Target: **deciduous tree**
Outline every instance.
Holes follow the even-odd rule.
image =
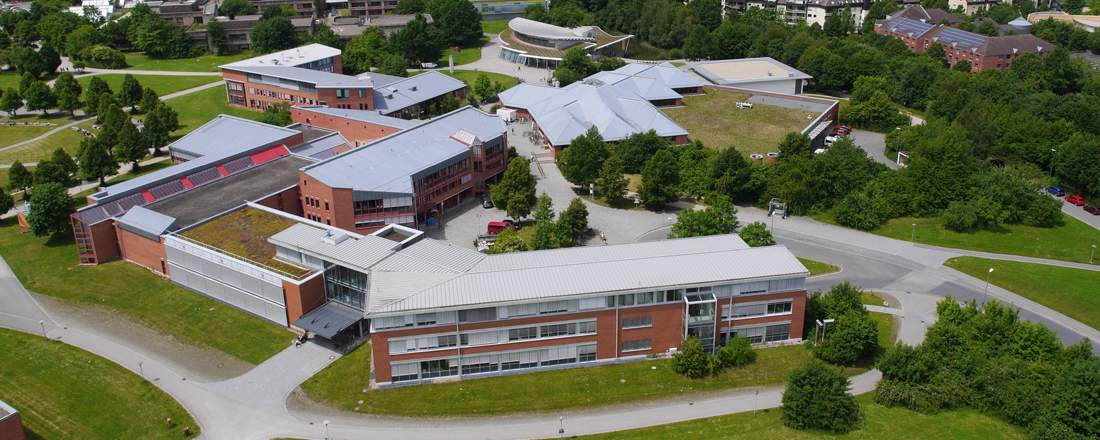
[[[812,361],[792,372],[783,396],[782,420],[785,426],[800,430],[819,430],[835,433],[846,433],[856,428],[862,419],[859,406],[852,396],[848,394],[849,381],[839,370],[826,366],[820,362]]]
[[[32,233],[37,236],[43,236],[68,231],[70,227],[69,216],[73,209],[74,202],[67,192],[67,188],[57,183],[52,182],[36,185],[32,193],[31,206],[27,219]]]

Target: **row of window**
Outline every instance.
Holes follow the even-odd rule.
[[[749,340],[750,343],[757,344],[768,342],[784,341],[790,339],[790,323],[784,323],[785,324],[763,325],[754,327],[742,328],[736,328],[728,332],[734,336],[743,337]]]
[[[793,302],[789,300],[775,302],[752,304],[733,304],[733,308],[732,318],[737,319],[784,314],[792,313]],[[731,318],[730,309],[730,304],[722,304],[722,319],[727,320]]]
[[[622,329],[640,328],[652,326],[652,315],[645,315],[643,316],[629,317],[622,319]]]
[[[694,298],[710,298],[710,303],[714,302],[712,291],[722,288],[728,295],[741,296],[804,289],[804,279],[796,278],[738,284],[729,286],[689,288],[576,299],[520,304],[505,306],[463,310],[458,312],[444,312],[376,318],[372,320],[372,326],[376,330],[405,327],[452,324],[457,317],[459,322],[479,322],[540,315],[576,312],[621,307],[630,307],[683,301],[684,295],[688,295]],[[429,315],[432,319],[420,319]]]
[[[633,340],[623,341],[622,346],[622,352],[642,351],[652,349],[651,339],[641,339],[639,340]]]
[[[532,368],[592,361],[596,361],[596,344],[589,344],[577,346],[561,346],[527,351],[500,353],[493,353],[416,362],[403,362],[391,363],[391,381],[397,383],[406,381],[458,375],[460,370],[463,375]]]
[[[452,334],[422,336],[389,340],[389,354],[398,354],[416,351],[459,346],[477,346],[566,336],[596,334],[596,320],[587,321],[547,324],[543,325],[511,328],[474,331]]]
[[[321,207],[321,200],[309,196],[305,196],[304,199],[305,204],[308,206],[319,208]],[[323,201],[325,211],[329,210],[329,201]]]

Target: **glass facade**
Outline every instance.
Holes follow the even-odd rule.
[[[685,321],[687,325],[685,336],[693,336],[699,339],[705,350],[709,352],[713,350],[715,339],[716,299],[709,287],[686,289],[684,295],[684,300],[686,307]]]
[[[368,275],[360,272],[337,265],[334,265],[325,270],[325,287],[327,299],[334,300],[359,309],[363,309],[368,287]]]

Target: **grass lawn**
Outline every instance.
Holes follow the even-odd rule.
[[[884,298],[878,294],[871,292],[864,292],[861,296],[861,300],[862,304],[869,305],[882,306],[884,302]]]
[[[194,58],[176,59],[150,59],[140,52],[125,53],[126,62],[129,69],[142,70],[205,72],[219,72],[218,66],[254,56],[253,52],[243,52],[238,54],[218,56],[206,54]]]
[[[791,371],[812,358],[812,353],[802,345],[758,349],[758,360],[749,366],[728,370],[716,377],[696,380],[688,379],[672,371],[671,360],[666,359],[532,373],[446,383],[374,390],[363,393],[360,385],[366,378],[357,379],[356,386],[350,388],[342,372],[361,367],[366,355],[354,355],[340,359],[328,368],[333,371],[308,382],[305,388],[311,399],[348,410],[360,407],[360,412],[407,416],[437,416],[484,415],[576,409],[634,402],[648,399],[667,398],[702,391],[716,391],[742,387],[783,383]],[[340,363],[353,363],[354,367],[344,367]],[[854,375],[865,370],[849,369]],[[359,375],[366,376],[365,371],[358,371]]]
[[[755,414],[749,412],[592,436],[581,437],[587,439],[611,440],[622,439],[752,439],[757,440],[854,439],[882,439],[905,440],[944,439],[968,440],[1023,439],[1028,437],[1022,430],[999,419],[985,415],[970,409],[951,410],[929,415],[898,408],[889,408],[874,403],[871,394],[856,397],[863,411],[864,421],[861,429],[844,435],[835,435],[817,432],[793,430],[782,425],[780,409],[765,410]]]
[[[72,121],[67,114],[55,113],[43,118],[40,113],[33,116],[20,116],[13,118],[8,117],[0,118],[0,147],[6,146],[38,136],[67,123]],[[51,125],[5,125],[10,122],[19,124],[30,123],[47,123]]]
[[[311,399],[320,402],[327,402],[335,406],[354,410],[355,406],[362,395],[361,391],[369,387],[369,376],[371,357],[371,344],[363,344],[350,353],[337,360],[299,386]]]
[[[134,264],[118,261],[92,266],[79,266],[72,238],[66,235],[56,235],[48,239],[20,233],[12,218],[0,221],[0,252],[28,290],[74,303],[99,306],[115,311],[185,343],[220,351],[249,363],[257,364],[285,348],[290,343],[291,335],[287,330],[230,306],[180,287]]]
[[[183,438],[182,427],[187,425],[197,435],[199,428],[189,414],[169,396],[135,374],[105,359],[66,344],[8,330],[0,330],[0,385],[0,397],[20,412],[29,438],[115,439],[126,438],[156,439]],[[165,424],[166,417],[171,417],[176,427],[169,429]]]
[[[870,231],[876,234],[907,241],[911,239],[913,224],[916,224],[915,242],[946,247],[1069,261],[1087,264],[1092,244],[1100,244],[1100,232],[1088,225],[1063,213],[1064,225],[1052,228],[1043,228],[1020,225],[1006,225],[1003,231],[981,231],[970,233],[959,233],[945,229],[941,218],[904,218],[892,219],[878,229]]]
[[[839,271],[840,269],[836,266],[830,264],[804,258],[798,257],[798,259],[810,272],[810,276],[822,275]]]
[[[482,20],[481,22],[483,33],[494,34],[498,34],[507,28],[508,20]]]
[[[875,321],[878,331],[878,346],[884,349],[894,346],[897,336],[898,324],[893,315],[882,313],[873,312],[868,315]]]
[[[64,149],[71,155],[75,153],[84,136],[72,128],[81,127],[87,130],[91,130],[95,119],[89,119],[72,127],[60,131],[43,139],[20,146],[11,150],[0,151],[0,163],[9,164],[17,160],[25,163],[37,161],[48,158],[53,151],[59,147]]]
[[[462,47],[457,53],[449,48],[443,52],[437,63],[438,66],[443,67],[449,66],[449,55],[454,55],[454,62],[456,66],[471,63],[481,59],[482,47],[488,41],[487,38],[482,38],[478,44],[470,47]]]
[[[988,276],[989,282],[1058,311],[1091,327],[1100,329],[1100,295],[1097,295],[1097,288],[1100,284],[1100,272],[1027,263],[995,260],[973,257],[959,257],[947,261],[945,265],[983,280]],[[987,273],[989,268],[995,269],[992,274]]]
[[[240,108],[229,108],[224,87],[214,87],[209,89],[164,101],[178,113],[181,128],[172,134],[175,136],[181,136],[188,133],[196,128],[209,121],[219,114],[227,114],[253,120],[258,120],[263,113]]]
[[[21,77],[21,76],[13,71],[0,74],[0,89],[5,89],[11,88],[18,89]]]
[[[158,75],[133,75],[143,88],[147,87],[151,88],[156,92],[158,96],[162,96],[213,82],[220,81],[222,78],[211,76],[180,76]],[[125,76],[124,74],[104,74],[94,76],[103,80],[110,86],[111,90],[117,93]],[[92,77],[91,76],[79,77],[78,82],[86,89]]]
[[[468,70],[456,70],[452,73],[447,71],[447,69],[441,69],[440,72],[461,80],[465,82],[469,88],[472,88],[479,74],[484,74],[488,76],[491,81],[499,83],[506,89],[510,88],[519,83],[516,78],[506,75],[492,72],[488,72]]]
[[[690,133],[692,139],[701,141],[708,147],[720,149],[734,147],[746,155],[753,153],[764,153],[777,151],[777,146],[786,135],[792,132],[799,132],[817,115],[812,112],[759,104],[754,104],[753,108],[741,110],[736,108],[735,103],[748,99],[748,95],[711,90],[706,90],[706,94],[684,97],[685,106],[663,109],[666,114]]]

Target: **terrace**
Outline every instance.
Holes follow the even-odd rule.
[[[240,258],[293,278],[298,278],[312,272],[312,269],[307,269],[275,259],[276,249],[274,245],[268,242],[268,238],[296,224],[295,220],[252,207],[244,207],[184,231],[178,235],[236,257]]]

